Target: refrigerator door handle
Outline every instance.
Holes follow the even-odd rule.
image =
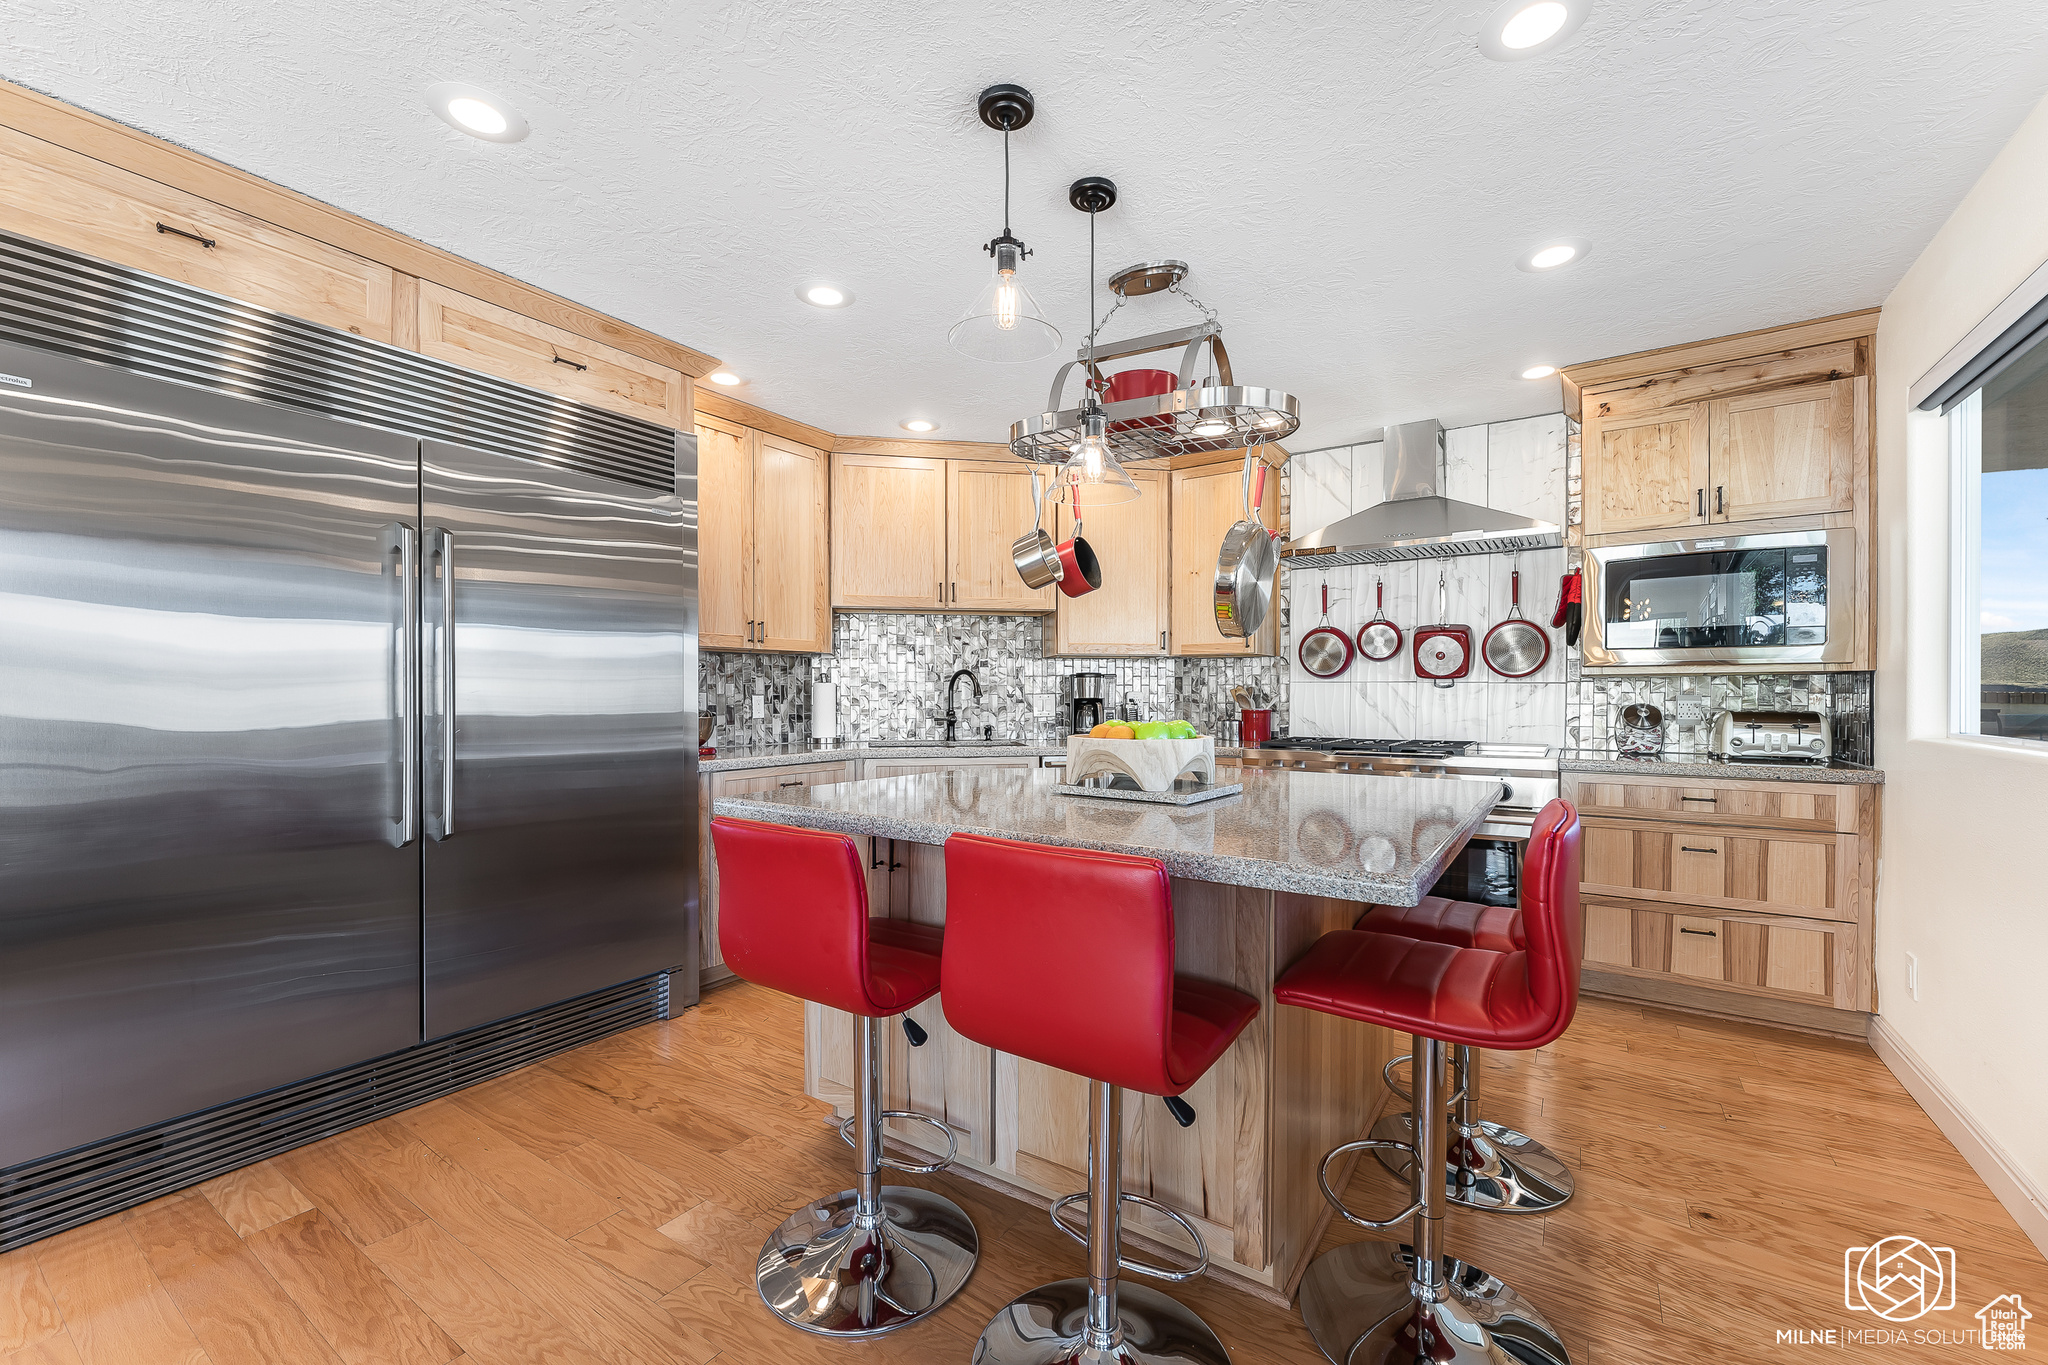
[[[453,533],[445,528],[433,528],[431,553],[439,560],[438,582],[440,586],[435,637],[435,682],[439,725],[438,778],[439,796],[437,818],[429,825],[430,832],[436,840],[445,840],[453,834],[454,781],[456,714],[454,626],[454,594],[455,566]]]
[[[396,555],[399,583],[398,648],[394,651],[392,685],[399,728],[398,745],[400,794],[395,843],[400,848],[412,843],[419,835],[418,757],[421,743],[420,704],[417,682],[420,661],[419,650],[418,531],[406,523],[393,523],[385,528],[383,545],[387,557]]]

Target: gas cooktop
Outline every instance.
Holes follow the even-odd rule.
[[[1257,747],[1265,749],[1304,750],[1317,752],[1375,754],[1393,756],[1435,757],[1439,758],[1468,755],[1484,747],[1469,741],[1369,739],[1303,736],[1298,737],[1271,737]]]

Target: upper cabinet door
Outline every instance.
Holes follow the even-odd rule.
[[[1232,463],[1174,471],[1171,475],[1172,499],[1170,607],[1171,652],[1176,655],[1245,656],[1277,652],[1278,601],[1276,592],[1265,622],[1250,640],[1224,636],[1217,627],[1214,611],[1214,579],[1225,532],[1244,516],[1242,463]],[[1269,529],[1276,528],[1279,478],[1277,472],[1269,472],[1261,505],[1262,521]]]
[[[1032,470],[1021,462],[992,462],[949,462],[946,518],[948,555],[947,606],[967,610],[997,610],[1015,612],[1051,611],[1054,604],[1055,588],[1029,589],[1015,570],[1011,545],[1033,525]]]
[[[1131,476],[1143,493],[1139,499],[1087,513],[1082,531],[1102,566],[1102,586],[1091,594],[1058,600],[1055,632],[1058,655],[1111,656],[1163,655],[1167,654],[1170,504],[1169,476],[1157,471],[1131,470]],[[1063,506],[1058,510],[1055,539],[1063,541],[1074,531],[1071,513]]]
[[[1710,479],[1708,403],[1692,403],[1634,415],[1612,416],[1594,412],[1585,423],[1582,439],[1583,528],[1588,536],[1706,524]]]
[[[1855,420],[1865,379],[1845,377],[1711,402],[1712,487],[1709,496],[1711,517],[1716,522],[1847,511],[1853,506],[1856,459]]]
[[[828,546],[829,462],[826,453],[766,432],[755,432],[753,517],[755,645],[779,652],[828,652],[831,646],[831,615],[828,579]]]
[[[0,127],[0,228],[175,280],[244,302],[387,343],[393,341],[394,271],[388,267],[94,159]]]
[[[688,379],[677,371],[421,279],[419,286],[419,349],[424,355],[677,430],[689,428],[693,413]]]
[[[931,611],[943,604],[947,583],[946,550],[947,461],[840,453],[833,456],[833,507],[832,601],[835,606],[848,609]]]
[[[752,547],[751,536],[753,481],[751,434],[746,428],[707,416],[697,419],[698,459],[699,639],[703,648],[736,649],[747,647],[753,622]]]

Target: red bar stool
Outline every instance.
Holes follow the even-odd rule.
[[[1201,1078],[1257,1013],[1258,1001],[1240,991],[1174,974],[1174,918],[1169,877],[1159,860],[956,834],[946,842],[947,914],[943,1001],[948,1021],[958,1032],[987,1046],[1091,1079],[1089,1189],[1053,1204],[1054,1226],[1081,1240],[1058,1216],[1067,1205],[1087,1201],[1089,1275],[1043,1285],[1013,1300],[985,1327],[973,1358],[977,1365],[1228,1365],[1228,1352],[1206,1323],[1178,1301],[1145,1286],[1118,1286],[1119,1268],[1178,1282],[1200,1274],[1209,1259],[1198,1230],[1178,1212],[1120,1189],[1120,1145],[1123,1090],[1165,1096],[1177,1122],[1190,1125],[1196,1116],[1178,1097]],[[1120,1204],[1128,1199],[1179,1222],[1195,1247],[1195,1265],[1178,1271],[1126,1259],[1120,1251]]]
[[[1363,928],[1326,933],[1275,985],[1275,1000],[1412,1033],[1413,1090],[1418,1130],[1414,1144],[1371,1138],[1341,1145],[1325,1155],[1318,1175],[1325,1197],[1346,1221],[1379,1231],[1414,1217],[1410,1243],[1360,1242],[1337,1248],[1314,1260],[1301,1283],[1301,1314],[1327,1358],[1338,1363],[1424,1360],[1444,1365],[1569,1365],[1564,1345],[1536,1309],[1501,1280],[1445,1251],[1446,1181],[1435,1176],[1447,1162],[1446,1044],[1528,1051],[1561,1036],[1574,1014],[1578,989],[1580,827],[1576,810],[1554,800],[1537,815],[1525,857],[1522,897],[1527,946],[1507,951],[1438,943]],[[1392,1148],[1404,1150],[1414,1162],[1412,1205],[1387,1221],[1366,1220],[1345,1209],[1329,1182],[1329,1165],[1346,1152]]]
[[[879,1184],[881,1169],[927,1174],[949,1165],[955,1151],[952,1130],[920,1113],[881,1110],[875,1020],[902,1013],[929,998],[939,987],[943,932],[937,928],[869,917],[864,868],[854,841],[847,836],[721,817],[711,823],[720,869],[720,945],[728,967],[748,980],[855,1015],[856,1077],[854,1112],[840,1127],[857,1154],[856,1187],[814,1201],[793,1213],[766,1240],[757,1263],[757,1289],[769,1308],[793,1327],[837,1338],[866,1338],[903,1327],[936,1311],[963,1287],[978,1258],[978,1234],[960,1206],[931,1190]],[[947,1158],[928,1165],[908,1164],[882,1156],[881,1121],[888,1117],[925,1122],[947,1133]],[[923,1043],[923,1033],[905,1020],[913,1045]]]
[[[1571,1199],[1576,1185],[1567,1165],[1537,1139],[1480,1116],[1479,1103],[1483,1061],[1473,1047],[1457,1045],[1454,1057],[1458,1102],[1452,1117],[1446,1169],[1447,1198],[1454,1204],[1509,1214],[1547,1213]],[[1523,917],[1518,909],[1429,897],[1416,907],[1373,906],[1355,928],[1457,947],[1513,953],[1526,947]],[[1415,1138],[1412,1112],[1385,1116],[1375,1126],[1370,1136],[1412,1146]],[[1399,1178],[1411,1178],[1411,1160],[1393,1147],[1375,1149],[1379,1160]],[[1405,1100],[1413,1097],[1392,1075],[1405,1058],[1396,1057],[1384,1069],[1388,1085]]]

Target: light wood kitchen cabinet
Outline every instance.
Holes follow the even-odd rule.
[[[1582,472],[1584,534],[1590,537],[1629,535],[1645,531],[1857,512],[1871,457],[1869,417],[1869,337],[1772,352],[1770,332],[1755,338],[1761,355],[1712,365],[1686,365],[1688,347],[1642,358],[1643,376],[1623,379],[1610,373],[1619,361],[1566,369],[1567,382],[1586,369],[1603,382],[1585,388]]]
[[[1237,639],[1223,636],[1215,624],[1213,586],[1219,551],[1227,530],[1244,517],[1243,465],[1234,462],[1171,472],[1170,636],[1171,654],[1197,656],[1233,656],[1277,653],[1278,625],[1277,582],[1275,599],[1264,624],[1251,638]],[[1262,521],[1269,529],[1277,527],[1279,474],[1269,471],[1261,503]]]
[[[394,342],[395,273],[391,268],[178,189],[7,128],[0,128],[0,228],[172,279],[244,302],[383,342]]]
[[[1029,589],[1015,569],[1011,545],[1033,524],[1032,467],[1020,461],[996,462],[947,461],[946,535],[948,566],[948,604],[949,609],[1027,613],[1054,609],[1056,588]]]
[[[948,579],[948,461],[843,453],[832,456],[832,599],[834,607],[863,610],[933,611],[945,605]]]
[[[1586,990],[1769,1021],[1858,1033],[1861,1023],[1832,1012],[1871,1010],[1878,786],[1566,772],[1562,792],[1582,813],[1581,880]]]
[[[709,985],[733,976],[725,965],[718,937],[719,873],[715,847],[711,835],[712,803],[715,798],[838,783],[855,779],[858,764],[851,761],[784,766],[705,775],[699,778],[699,830],[700,982]]]
[[[701,648],[738,650],[750,646],[753,609],[751,510],[753,495],[753,464],[750,429],[709,417],[697,419],[698,457],[699,641]]]
[[[828,652],[831,647],[831,615],[829,595],[829,460],[826,453],[766,432],[755,432],[753,523],[756,642],[762,649],[778,652]]]
[[[698,419],[700,645],[708,649],[822,653],[830,650],[831,616],[828,592],[828,529],[829,465],[826,453],[779,436],[708,416]]]
[[[837,608],[854,610],[996,612],[1026,614],[1052,610],[1054,589],[1028,589],[1015,571],[1010,546],[1032,523],[1031,468],[1021,462],[944,460],[841,452],[833,456],[833,523],[832,602]]]
[[[1710,421],[1706,403],[1688,405],[1627,416],[1597,417],[1587,422],[1582,434],[1584,518],[1589,535],[1704,524],[1708,515],[1706,490],[1710,484]]]
[[[418,282],[418,347],[422,354],[570,399],[675,429],[688,429],[692,414],[690,381],[680,372],[427,281]]]
[[[1083,533],[1101,564],[1103,586],[1090,594],[1058,600],[1054,625],[1054,653],[1087,657],[1164,655],[1168,653],[1171,508],[1171,481],[1164,471],[1130,470],[1131,476],[1143,494],[1136,500],[1085,512]],[[1056,512],[1054,538],[1063,542],[1073,531],[1072,513],[1062,505]]]

